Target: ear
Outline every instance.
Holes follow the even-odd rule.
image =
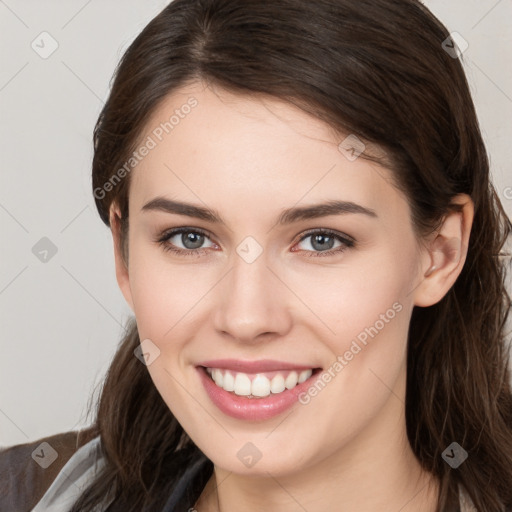
[[[132,296],[129,279],[128,261],[124,261],[121,244],[121,214],[119,209],[115,203],[112,203],[109,213],[110,226],[112,231],[114,252],[116,273],[116,278],[120,289],[125,299],[133,312],[134,310]]]
[[[421,272],[421,282],[414,292],[414,304],[421,307],[426,307],[437,303],[443,298],[453,285],[460,274],[466,260],[470,234],[474,216],[474,203],[467,194],[459,194],[451,201],[463,207],[461,211],[447,214],[441,226],[427,242],[423,252]]]

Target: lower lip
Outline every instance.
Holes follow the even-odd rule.
[[[206,391],[212,401],[221,411],[227,415],[238,419],[249,420],[265,420],[277,416],[292,407],[298,400],[299,395],[310,387],[317,374],[321,370],[315,370],[310,378],[294,387],[277,394],[272,394],[264,398],[249,398],[226,391],[222,388],[216,385],[207,373],[205,367],[196,367]]]

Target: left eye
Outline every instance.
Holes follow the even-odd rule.
[[[206,248],[200,246],[211,236],[206,232],[198,229],[182,228],[176,228],[165,233],[158,238],[157,242],[162,246],[164,250],[187,256],[192,255],[200,255],[206,251]],[[301,243],[310,238],[309,246],[313,249],[298,249],[304,252],[309,257],[327,256],[342,252],[346,249],[355,246],[355,240],[345,235],[329,230],[322,230],[318,229],[313,231],[308,232],[302,236],[297,244]],[[182,247],[178,246],[175,241],[171,243],[172,238],[177,238]],[[332,246],[337,240],[339,244],[336,248]],[[211,243],[210,247],[217,246]],[[297,252],[297,249],[292,249],[293,252]]]
[[[354,240],[347,236],[342,235],[330,230],[318,230],[309,232],[300,239],[299,244],[309,239],[311,240],[308,244],[313,250],[306,249],[306,252],[310,252],[306,256],[324,256],[342,252],[347,249],[354,246]],[[336,247],[333,246],[336,240],[340,244]]]

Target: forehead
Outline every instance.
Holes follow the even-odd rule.
[[[131,172],[130,203],[138,209],[146,202],[158,195],[218,205],[229,196],[231,206],[238,206],[239,213],[255,214],[249,206],[276,206],[276,210],[300,202],[305,203],[328,199],[340,199],[360,202],[374,209],[395,207],[405,198],[390,184],[391,171],[363,158],[347,158],[347,153],[340,150],[339,145],[350,134],[340,135],[325,123],[292,105],[276,98],[233,94],[221,89],[212,89],[201,83],[195,83],[177,90],[164,99],[152,115],[140,138],[140,145],[150,147]]]

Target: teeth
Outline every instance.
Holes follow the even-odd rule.
[[[224,386],[223,385],[223,377],[222,372],[218,369],[214,369],[212,373],[212,377],[216,384],[220,387]]]
[[[235,388],[235,380],[233,376],[230,372],[226,372],[224,376],[223,389],[227,391],[233,392]]]
[[[247,396],[251,394],[251,381],[247,375],[242,373],[237,373],[234,384],[234,390],[235,394],[243,396]]]
[[[304,370],[299,374],[298,381],[299,384],[303,382],[309,378],[312,374],[312,370]]]
[[[281,373],[276,374],[271,380],[262,374],[258,374],[251,380],[247,374],[239,372],[234,375],[229,371],[218,369],[207,368],[206,371],[217,385],[227,391],[233,392],[237,395],[251,397],[266,397],[272,394],[280,393],[287,389],[293,389],[296,385],[301,383],[311,377],[313,370],[309,369],[300,372],[292,371],[286,375],[286,379]]]
[[[271,387],[269,379],[263,375],[256,375],[251,384],[251,394],[255,396],[261,397],[270,396]]]
[[[285,381],[285,385],[287,389],[290,389],[294,388],[297,384],[298,380],[298,376],[297,372],[293,371],[286,377]]]
[[[285,382],[284,378],[281,374],[277,374],[272,380],[270,386],[270,391],[275,394],[281,392],[285,390]]]

